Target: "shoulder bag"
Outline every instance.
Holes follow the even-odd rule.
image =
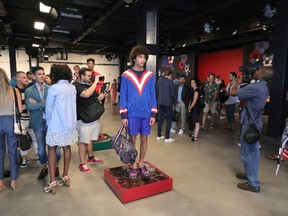
[[[261,132],[258,129],[256,124],[254,120],[252,123],[253,124],[250,124],[248,129],[247,129],[243,135],[243,140],[244,138],[245,142],[251,145],[257,142],[257,140],[258,142],[261,136]],[[252,122],[250,121],[251,119],[247,108],[246,113],[247,113],[249,122]],[[263,108],[259,111],[259,113],[256,119],[258,119],[261,113]]]
[[[123,125],[121,125],[120,129],[116,135],[111,138],[111,142],[112,146],[116,152],[120,157],[120,160],[125,164],[133,164],[135,161],[137,157],[138,153],[134,146],[131,142],[130,139],[127,138],[127,128]],[[124,130],[124,135],[122,134],[123,132]]]
[[[21,121],[20,117],[20,113],[18,109],[18,105],[17,96],[14,88],[13,87],[14,99],[14,133],[21,136],[19,136],[18,145],[22,151],[25,151],[31,148],[32,139],[30,135],[26,131],[22,129]],[[16,118],[16,116],[18,121],[17,123]]]

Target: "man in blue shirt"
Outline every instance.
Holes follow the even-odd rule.
[[[243,135],[249,127],[250,124],[255,123],[259,131],[263,130],[262,129],[262,119],[261,114],[265,105],[267,97],[269,93],[266,80],[267,81],[272,78],[273,73],[274,73],[272,68],[266,66],[261,68],[254,73],[253,78],[257,81],[254,83],[252,83],[244,87],[237,90],[238,86],[242,83],[242,78],[243,77],[239,76],[231,92],[231,96],[237,96],[241,100],[245,100],[245,103],[242,109],[240,124],[242,125],[241,130],[240,140],[241,146],[241,158],[244,168],[245,172],[244,174],[240,173],[236,175],[236,177],[243,180],[249,181],[245,183],[240,183],[236,186],[243,190],[259,193],[260,191],[260,184],[258,178],[258,170],[259,166],[260,152],[258,147],[259,141],[253,144],[247,144],[243,138]]]

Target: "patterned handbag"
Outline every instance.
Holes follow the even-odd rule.
[[[112,146],[115,150],[118,155],[120,156],[120,160],[125,164],[133,164],[135,161],[137,157],[138,153],[134,146],[132,144],[130,140],[130,139],[127,138],[127,129],[126,127],[122,125],[120,129],[116,135],[111,138],[111,142]],[[125,131],[123,136],[123,131]]]

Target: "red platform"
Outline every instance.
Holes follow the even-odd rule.
[[[125,164],[124,166],[107,169],[104,170],[104,178],[106,182],[110,187],[114,193],[115,193],[122,203],[126,203],[154,195],[172,190],[173,186],[173,179],[153,165],[149,162],[145,162],[146,167],[150,172],[150,177],[148,178],[143,177],[138,171],[138,176],[136,180],[132,180],[128,178],[128,173],[130,166]]]

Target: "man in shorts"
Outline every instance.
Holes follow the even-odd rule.
[[[214,120],[214,116],[217,106],[217,99],[219,90],[219,86],[215,81],[215,74],[213,73],[212,72],[209,76],[209,82],[205,85],[204,90],[205,95],[204,98],[205,102],[205,106],[203,110],[202,123],[201,128],[205,130],[205,124],[209,110],[211,111],[211,118],[210,129],[213,129],[214,125],[213,126]]]
[[[148,145],[148,136],[151,131],[151,126],[155,123],[155,119],[157,111],[157,107],[155,89],[155,80],[153,72],[148,71],[144,67],[149,55],[149,50],[143,46],[139,45],[134,47],[133,47],[130,53],[130,59],[133,67],[122,74],[121,80],[120,103],[120,112],[123,125],[128,127],[128,132],[134,145],[136,142],[136,137],[140,132],[140,154],[138,168],[136,162],[133,163],[129,173],[129,178],[133,179],[137,178],[139,168],[142,175],[146,177],[149,177],[149,172],[144,165],[145,157]]]
[[[87,165],[85,160],[86,156],[86,152],[88,154],[88,158],[87,163],[98,163],[102,164],[103,162],[101,159],[97,158],[93,155],[93,151],[92,140],[98,140],[98,137],[100,128],[100,124],[99,119],[92,119],[87,121],[87,119],[83,122],[84,117],[82,116],[89,114],[87,111],[92,104],[97,102],[97,100],[102,101],[109,92],[109,87],[107,86],[104,92],[99,95],[95,90],[97,84],[99,79],[99,75],[95,77],[95,81],[91,84],[91,79],[92,73],[89,68],[81,68],[79,71],[80,82],[75,82],[74,84],[76,88],[77,92],[77,126],[79,137],[80,135],[79,142],[79,148],[78,146],[80,163],[79,168],[83,173],[90,173],[91,171]]]

